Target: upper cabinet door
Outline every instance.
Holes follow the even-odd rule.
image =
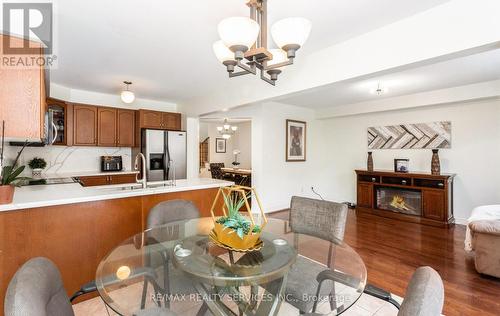
[[[117,110],[113,108],[98,107],[98,146],[108,147],[112,147],[116,146],[117,142]]]
[[[134,147],[135,123],[135,111],[131,110],[124,110],[118,109],[117,120],[117,145],[120,147]]]
[[[179,113],[163,113],[163,126],[165,129],[172,130],[181,130],[181,114]]]
[[[98,114],[97,107],[93,106],[81,105],[76,104],[74,107],[74,145],[79,146],[97,146],[97,130]]]
[[[162,112],[145,110],[140,110],[139,112],[140,118],[141,128],[145,128],[162,129],[163,127],[163,123]]]
[[[43,69],[34,67],[26,68],[22,66],[16,67],[9,67],[0,67],[0,120],[5,120],[5,136],[8,138],[23,141],[27,139],[31,141],[39,141],[44,137],[43,132],[43,121],[45,113],[44,77],[44,73]],[[11,43],[19,47],[23,46],[23,39],[11,37]],[[3,50],[0,50],[0,59],[12,57],[3,54]],[[0,35],[0,43],[5,35]],[[32,56],[28,55],[25,57],[40,57],[37,55]],[[36,43],[31,43],[30,46],[36,45]]]

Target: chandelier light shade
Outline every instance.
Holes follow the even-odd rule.
[[[237,131],[238,127],[234,125],[230,125],[227,118],[225,118],[222,126],[217,126],[218,133],[223,137],[221,138],[227,139],[231,138],[232,135]]]
[[[213,44],[213,50],[218,60],[226,67],[229,77],[233,77],[250,74],[256,75],[260,70],[260,78],[271,85],[275,84],[284,67],[293,64],[297,52],[305,43],[312,29],[311,21],[301,17],[286,18],[275,23],[271,29],[271,34],[279,49],[275,50],[268,50],[268,23],[267,0],[244,0],[250,11],[250,17],[230,17],[221,21],[218,26],[218,32],[221,40]]]
[[[218,32],[220,37],[225,45],[234,52],[240,50],[244,52],[254,45],[259,34],[260,28],[258,22],[246,17],[230,17],[221,21],[218,26]]]
[[[218,60],[222,63],[226,62],[227,61],[234,61],[234,52],[233,52],[224,44],[222,40],[219,40],[213,44],[213,49],[216,56]]]
[[[299,48],[303,46],[307,40],[312,29],[312,25],[310,21],[304,18],[298,17],[292,17],[290,18],[282,19],[274,24],[271,29],[271,33],[274,41],[277,45],[279,47],[285,50],[290,46],[299,46]]]
[[[131,91],[129,89],[129,85],[133,84],[131,83],[133,82],[126,81],[122,82],[126,85],[126,89],[121,92],[121,100],[125,103],[129,104],[134,102],[135,98],[135,94]]]

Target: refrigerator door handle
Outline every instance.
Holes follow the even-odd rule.
[[[165,176],[164,180],[169,180],[170,166],[170,155],[168,143],[168,133],[169,132],[165,131],[164,141],[164,151],[165,158],[164,162],[165,170]]]

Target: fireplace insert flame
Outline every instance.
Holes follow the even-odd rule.
[[[400,213],[412,215],[422,215],[422,196],[420,191],[401,188],[378,187],[376,193],[376,203],[377,209],[387,210]]]

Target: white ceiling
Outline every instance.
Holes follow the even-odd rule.
[[[122,87],[121,81],[129,80],[134,83],[132,88],[140,98],[177,102],[210,92],[228,79],[225,70],[218,62],[212,52],[212,43],[218,39],[216,28],[219,21],[226,17],[237,15],[246,16],[248,11],[244,0],[185,0],[181,1],[163,0],[85,0],[55,0],[54,4],[56,29],[55,36],[59,68],[52,70],[51,81],[71,88],[116,94]],[[303,16],[313,21],[313,30],[309,41],[299,54],[306,54],[405,18],[448,1],[438,0],[269,0],[270,23],[289,16]]]
[[[321,109],[343,105],[416,93],[447,88],[500,79],[500,49],[494,50],[419,67],[396,72],[384,75],[341,82],[282,97],[276,99],[281,102],[293,105],[317,109]],[[378,86],[378,82],[389,91],[380,96],[369,92]]]

